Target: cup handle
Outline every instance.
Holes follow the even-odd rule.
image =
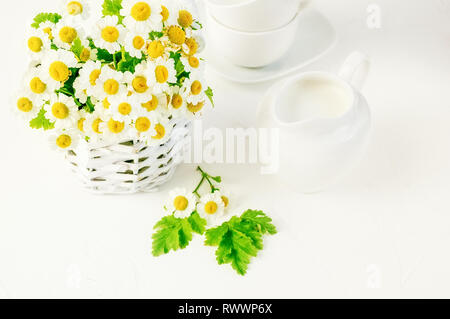
[[[370,67],[370,61],[368,57],[364,54],[360,52],[352,52],[346,60],[340,70],[339,75],[340,77],[350,83],[355,89],[360,90],[362,89],[369,73]]]

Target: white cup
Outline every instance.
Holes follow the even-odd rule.
[[[300,8],[305,7],[311,0],[205,0],[212,16],[220,23],[230,28],[247,32],[260,32],[278,29],[284,26],[292,20],[296,15]]]
[[[244,32],[229,28],[217,21],[211,14],[207,14],[207,19],[208,23],[207,28],[208,44],[214,48],[217,54],[221,54],[232,63],[239,66],[256,68],[266,66],[282,58],[293,45],[298,29],[300,20],[303,14],[303,10],[299,10],[294,18],[287,24],[279,29],[262,32]]]

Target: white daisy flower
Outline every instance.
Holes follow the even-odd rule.
[[[98,51],[99,50],[90,48],[88,40],[82,40],[83,49],[82,49],[79,60],[82,62],[87,62],[91,60],[93,61],[97,60],[97,57]]]
[[[83,109],[79,111],[79,118],[77,122],[77,128],[79,132],[81,135],[85,135],[85,130],[86,120],[89,114],[89,113]]]
[[[148,112],[154,112],[163,115],[168,115],[168,110],[167,106],[168,102],[168,98],[169,97],[164,94],[152,94],[150,99],[148,101],[141,103],[142,108]]]
[[[123,45],[126,37],[127,31],[123,26],[118,24],[118,16],[106,16],[98,21],[94,29],[93,35],[93,39],[95,46],[107,50],[111,55],[121,50],[121,45]]]
[[[73,21],[80,22],[83,20],[87,20],[89,18],[90,14],[90,7],[88,1],[84,0],[63,0],[62,5],[61,12],[63,13],[63,17],[69,21]]]
[[[145,142],[150,141],[152,137],[156,135],[157,133],[155,129],[155,126],[158,122],[154,112],[147,112],[144,108],[140,108],[136,114],[135,120],[133,121],[132,128],[133,135],[138,136],[140,140]]]
[[[70,50],[75,39],[78,38],[83,38],[83,34],[82,29],[66,20],[62,18],[56,25],[53,34],[53,40],[54,44],[58,47],[66,50]]]
[[[170,137],[170,135],[173,129],[173,126],[171,126],[170,122],[167,118],[163,117],[160,116],[160,117],[156,119],[156,123],[154,127],[156,134],[150,138],[153,140],[151,142],[154,144],[164,144]]]
[[[141,109],[140,104],[134,96],[135,95],[128,96],[125,94],[111,100],[111,104],[109,109],[113,118],[118,121],[124,121],[129,123],[135,119],[137,112]]]
[[[49,142],[52,149],[64,152],[75,149],[79,143],[80,137],[80,133],[73,129],[61,130],[52,130],[49,136]]]
[[[32,94],[27,90],[23,90],[16,95],[14,106],[15,113],[25,120],[25,121],[29,121],[36,117],[41,109],[43,104],[37,103]]]
[[[177,81],[175,68],[173,59],[165,60],[162,58],[158,58],[155,62],[150,65],[148,69],[148,77],[153,85],[153,89],[155,93],[161,93],[169,91],[169,83],[176,83]]]
[[[106,140],[111,141],[121,141],[125,139],[131,137],[130,130],[130,122],[117,120],[111,117],[109,117],[105,123],[103,138]]]
[[[25,75],[24,80],[26,90],[34,102],[38,104],[42,104],[47,101],[48,101],[52,92],[44,75],[43,68],[41,67],[31,67]]]
[[[197,74],[204,74],[205,67],[205,63],[198,58],[194,56],[190,56],[186,57],[182,57],[181,59],[182,64],[183,63],[185,71],[190,73],[190,77],[195,77],[199,75]]]
[[[170,4],[167,8],[169,12],[169,17],[168,17],[166,25],[180,25],[183,29],[187,29],[191,27],[195,19],[195,17],[193,14],[194,11],[191,5],[184,1],[175,0],[170,2]]]
[[[102,67],[100,76],[96,81],[95,96],[102,100],[106,98],[110,100],[115,97],[119,97],[127,94],[127,89],[125,85],[125,81],[124,74],[118,71],[113,70],[110,66],[106,65]]]
[[[187,113],[187,117],[192,119],[197,118],[200,116],[201,116],[203,110],[206,103],[205,102],[207,101],[201,101],[197,103],[192,103],[190,101],[187,105],[187,109],[188,111]]]
[[[180,87],[176,86],[172,88],[172,89],[170,102],[168,106],[169,112],[174,118],[178,118],[186,116],[187,112],[187,106],[189,93],[186,88],[187,87]]]
[[[149,38],[149,37],[148,33],[128,32],[126,37],[124,41],[124,45],[125,49],[130,55],[130,56],[135,57],[139,59],[141,59],[144,51],[146,50],[146,44]]]
[[[192,77],[188,78],[190,79],[186,79],[182,86],[186,88],[186,92],[188,93],[187,102],[196,105],[201,102],[206,100],[206,96],[205,92],[206,88],[206,85],[204,85],[204,81],[198,78],[197,79]]]
[[[32,29],[29,34],[27,38],[27,47],[32,58],[36,60],[40,60],[45,52],[50,49],[51,45],[51,41],[49,40],[47,35],[41,30],[37,29]]]
[[[51,122],[55,122],[55,128],[67,128],[72,127],[77,124],[79,118],[78,107],[75,102],[74,99],[63,94],[53,94],[50,99],[50,103],[45,105],[44,108],[46,111],[46,116]]]
[[[48,40],[53,40],[54,38],[54,31],[57,25],[49,21],[47,21],[45,22],[40,24],[39,26],[39,30],[43,32],[47,35]]]
[[[79,78],[81,88],[86,90],[86,93],[91,96],[95,94],[97,81],[101,74],[102,66],[100,61],[87,61],[79,71]]]
[[[165,207],[169,213],[174,213],[175,218],[181,218],[181,219],[185,218],[190,217],[195,210],[196,206],[196,200],[195,195],[182,188],[178,188],[169,192],[169,197],[167,203]]]
[[[81,81],[80,77],[77,77],[74,82],[73,85],[73,87],[75,91],[75,98],[79,100],[80,102],[84,104],[86,103],[88,98],[87,91],[82,84]]]
[[[199,45],[195,37],[187,37],[182,47],[183,52],[188,56],[192,56],[196,54],[199,50]]]
[[[153,60],[157,59],[164,56],[166,52],[166,46],[163,45],[162,39],[157,39],[159,40],[154,40],[149,43],[147,47],[147,53],[148,59]]]
[[[148,84],[152,83],[148,77],[148,67],[147,62],[143,62],[136,66],[134,73],[128,72],[125,73],[125,80],[127,84],[128,89],[133,95],[138,102],[143,103],[147,102],[152,97],[151,93],[152,91]]]
[[[202,218],[206,219],[209,225],[215,225],[224,214],[225,205],[219,192],[216,192],[205,195],[201,197],[200,202],[197,206],[197,211]]]
[[[96,142],[103,139],[107,128],[107,124],[110,118],[109,113],[103,107],[96,106],[94,112],[87,114],[86,119],[83,124],[84,132],[89,139],[89,141]]]
[[[44,78],[49,87],[51,91],[60,89],[69,78],[71,76],[71,72],[70,68],[75,68],[78,63],[76,56],[72,52],[64,50],[51,50],[47,52],[47,53],[43,61],[42,66],[44,74]]]
[[[162,18],[163,18],[161,14],[162,10],[161,3],[159,0],[148,0],[144,1],[140,0],[122,0],[122,9],[120,12],[121,15],[125,17],[123,21],[128,28],[137,32],[148,33],[152,31],[162,31]]]

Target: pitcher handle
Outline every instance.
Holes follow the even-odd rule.
[[[364,54],[360,52],[352,52],[346,60],[340,70],[339,75],[340,77],[350,83],[355,89],[360,90],[362,89],[369,73],[370,69],[370,61],[368,57]]]

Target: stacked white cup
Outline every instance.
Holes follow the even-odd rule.
[[[279,60],[293,45],[303,11],[308,5],[311,0],[205,0],[208,8],[208,31],[209,43],[214,47],[217,53],[222,55],[236,65],[247,67],[263,67]]]

